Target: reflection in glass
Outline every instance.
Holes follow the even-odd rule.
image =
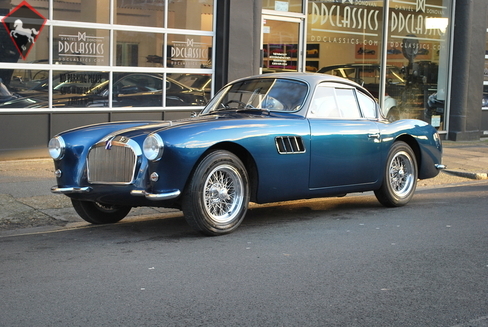
[[[11,78],[4,80],[4,83],[11,92],[20,92],[32,89],[36,87],[40,84],[45,84],[49,76],[49,71],[47,70],[16,69],[16,70],[11,71]]]
[[[195,98],[194,105],[205,105],[210,100],[211,96],[211,88],[212,84],[211,78],[211,74],[192,74],[176,73],[168,74],[168,81],[174,81],[180,84],[185,88],[189,89],[191,93],[195,94]]]
[[[16,99],[2,105],[5,107],[15,108],[45,108],[49,107],[49,87],[52,86],[52,95],[53,93],[52,106],[55,108],[82,107],[107,106],[107,90],[108,72],[84,72],[62,71],[54,71],[52,84],[49,83],[49,78],[45,74],[48,72],[43,70],[35,72],[25,71],[24,76],[33,75],[33,79],[23,84],[30,86],[14,93]],[[35,76],[42,76],[46,76],[44,79],[35,79]]]
[[[0,6],[3,9],[8,9],[5,14],[8,13],[8,10],[15,8],[21,4],[25,0],[11,0],[7,2],[4,2],[4,4]],[[29,1],[31,6],[39,13],[46,18],[48,18],[49,13],[48,11],[48,7],[44,5],[35,5],[31,2]]]
[[[382,23],[383,11],[383,1],[370,2],[342,1],[336,2],[308,1],[308,8],[306,58],[306,70],[312,72],[326,73],[352,80],[362,85],[376,97],[379,98],[380,82],[380,53],[383,35]],[[393,85],[401,84],[401,75],[400,78],[391,79]],[[396,106],[396,102],[392,97],[388,104],[390,108]]]
[[[95,23],[109,23],[109,18],[110,0],[74,0],[70,1],[62,0],[53,0],[53,16],[55,20],[60,20],[75,21]]]
[[[168,28],[188,29],[206,31],[212,31],[213,27],[213,13],[214,9],[213,6],[214,0],[180,0],[178,1],[170,1],[168,9]]]
[[[0,75],[3,76],[9,75],[12,77],[7,80],[1,78],[0,83],[0,108],[47,108],[49,105],[48,101],[49,75],[48,70],[15,69],[17,70],[0,70]]]
[[[194,83],[195,87],[188,86],[182,82],[188,82],[192,79],[184,75],[174,76],[176,79],[169,77],[165,79],[164,74],[152,73],[114,73],[113,93],[112,102],[112,107],[160,107],[164,105],[169,107],[176,106],[202,106],[206,104],[205,83],[195,80]],[[165,100],[163,105],[163,94],[165,94]],[[203,86],[199,90],[197,86]],[[202,74],[201,79],[205,79]]]
[[[153,0],[149,1],[141,0],[116,0],[115,24],[141,26],[160,27],[164,27],[164,20],[165,0]]]
[[[0,108],[49,108],[49,88],[52,84],[52,107],[56,108],[105,107],[155,107],[205,106],[211,95],[211,74],[169,74],[166,80],[163,73],[113,73],[112,96],[110,96],[109,73],[97,71],[53,71],[53,83],[49,84],[48,72],[44,70],[15,70],[15,77],[8,82],[1,81],[0,86]],[[7,74],[5,70],[0,70],[0,74]]]
[[[116,46],[115,55],[115,62],[117,66],[150,67],[162,67],[164,63],[163,57],[164,41],[163,34],[138,32],[116,31],[115,30],[114,35]]]
[[[298,42],[299,32],[299,25],[298,23],[266,19],[263,29],[263,52],[264,56],[263,69],[263,73],[286,71],[298,71],[298,54],[299,46]]]
[[[164,78],[164,74],[142,73],[114,73],[112,104],[113,107],[145,107],[162,106]]]
[[[392,95],[398,101],[398,118],[413,118],[422,119],[440,129],[445,129],[444,123],[448,82],[449,62],[449,51],[448,47],[449,33],[449,18],[453,1],[426,0],[421,5],[413,3],[398,7],[392,7],[389,13],[391,24],[387,52],[387,64],[401,67],[405,84],[403,91],[400,95]],[[401,22],[407,17],[416,23],[413,29]]]
[[[55,71],[53,74],[53,107],[91,107],[108,106],[107,98],[108,90],[108,82],[109,74],[106,72],[82,72],[60,71]]]
[[[263,0],[263,9],[280,11],[285,12],[290,12],[301,13],[302,11],[302,0],[290,0],[286,1],[280,0],[282,1],[272,0]]]

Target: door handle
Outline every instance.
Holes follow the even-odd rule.
[[[380,139],[380,133],[370,133],[369,135],[368,133],[368,138],[379,139]]]

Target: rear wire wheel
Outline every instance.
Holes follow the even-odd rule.
[[[382,185],[379,189],[375,191],[375,196],[381,204],[387,207],[396,207],[405,205],[410,201],[414,194],[417,185],[418,171],[415,155],[410,147],[405,142],[397,141],[392,146],[389,152],[385,168]]]
[[[228,151],[218,150],[207,155],[200,163],[197,167],[184,193],[182,209],[186,220],[191,227],[206,235],[219,235],[233,232],[241,223],[244,218],[247,211],[249,200],[249,184],[248,175],[245,167],[238,157]]]

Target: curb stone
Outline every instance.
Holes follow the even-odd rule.
[[[467,172],[455,170],[449,170],[447,168],[444,172],[452,175],[466,178],[470,179],[479,180],[488,179],[488,175],[487,173],[483,173]]]

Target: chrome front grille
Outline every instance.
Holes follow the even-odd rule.
[[[129,184],[133,182],[137,161],[137,154],[129,139],[122,137],[116,137],[97,144],[90,150],[87,162],[88,183],[109,184]],[[139,146],[132,141],[137,147]]]

